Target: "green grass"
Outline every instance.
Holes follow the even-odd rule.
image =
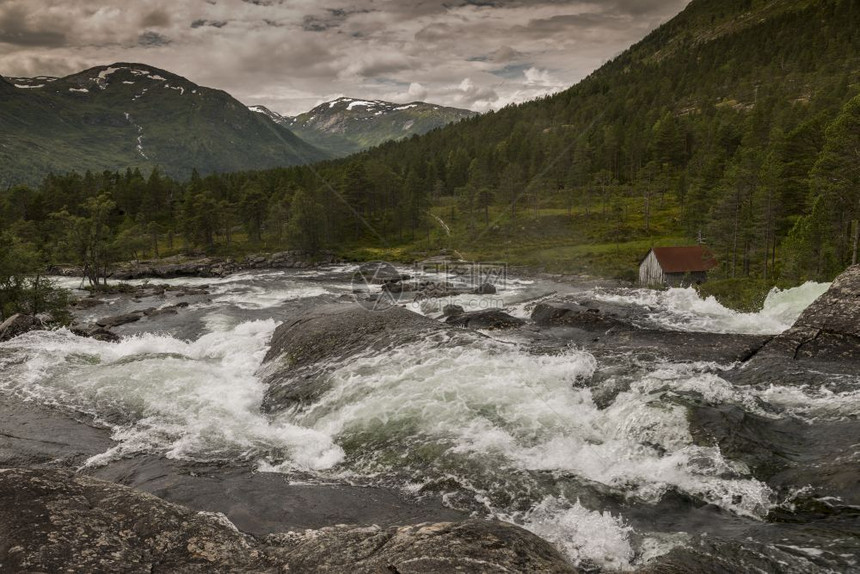
[[[514,219],[508,210],[497,207],[490,210],[488,226],[483,213],[476,213],[472,227],[464,217],[450,218],[451,202],[442,201],[433,213],[444,220],[451,230],[450,235],[443,231],[441,224],[433,227],[429,242],[423,239],[406,248],[407,253],[431,252],[446,247],[467,259],[508,263],[512,266],[522,266],[553,273],[582,275],[635,281],[640,260],[652,246],[691,244],[691,239],[685,237],[678,224],[680,209],[671,198],[665,197],[661,207],[655,199],[648,232],[645,228],[642,198],[628,197],[616,201],[614,210],[607,209],[605,215],[600,205],[592,206],[587,214],[582,205],[569,211],[566,207],[548,204],[537,209],[520,210]]]

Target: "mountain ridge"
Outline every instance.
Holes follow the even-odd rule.
[[[341,97],[323,103],[304,113],[294,116],[283,116],[263,106],[250,106],[249,109],[263,114],[297,134],[301,138],[339,157],[353,154],[389,141],[412,137],[479,114],[473,111],[417,101],[401,104],[386,101]]]
[[[196,167],[202,174],[288,166],[328,159],[328,154],[305,142],[283,126],[259,117],[225,91],[200,86],[174,73],[145,64],[119,62],[90,68],[62,78],[18,78],[4,90],[7,96],[0,110],[0,162],[0,182],[34,181],[51,172],[160,167],[167,174],[184,178]]]

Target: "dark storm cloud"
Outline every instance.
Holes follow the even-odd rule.
[[[153,47],[165,46],[171,43],[171,40],[165,36],[153,31],[148,31],[139,35],[138,39],[138,43],[140,46]]]
[[[573,84],[683,8],[689,0],[324,0],[145,0],[0,0],[0,74],[5,76],[64,75],[87,67],[119,61],[140,61],[175,72],[201,84],[224,89],[248,104],[261,104],[281,113],[296,114],[337,95],[408,102],[422,100],[484,111],[552,93]]]
[[[196,29],[196,28],[207,27],[222,28],[229,23],[226,21],[221,21],[215,20],[211,21],[204,19],[197,19],[192,22],[190,27]]]
[[[367,9],[328,8],[322,13],[318,15],[305,15],[302,28],[306,31],[322,32],[336,28],[340,28],[350,17],[356,14],[369,14],[373,10]]]

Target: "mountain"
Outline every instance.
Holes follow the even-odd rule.
[[[857,168],[860,130],[860,14],[857,2],[842,0],[692,0],[683,12],[576,85],[555,95],[464,120],[405,140],[388,142],[345,159],[283,169],[210,176],[203,189],[192,181],[183,193],[175,182],[174,194],[144,215],[176,235],[193,225],[203,226],[189,239],[214,250],[221,241],[212,223],[245,218],[245,227],[272,246],[347,249],[348,257],[402,260],[444,248],[471,259],[547,268],[551,271],[636,279],[639,260],[653,247],[706,243],[721,265],[710,278],[727,278],[722,293],[755,299],[755,287],[833,278],[860,253],[860,172]],[[81,203],[92,192],[72,177],[44,183],[35,193],[9,194],[0,216],[7,225]],[[126,219],[143,215],[133,183],[111,182]],[[35,90],[0,83],[1,102],[51,90],[64,78]],[[259,109],[254,115],[267,125],[293,121]],[[187,206],[185,227],[179,224],[172,210],[178,198]],[[47,100],[45,113],[57,115]]]
[[[288,128],[300,137],[335,156],[345,156],[386,142],[423,134],[440,127],[477,115],[472,111],[419,102],[398,104],[377,100],[360,100],[343,97],[320,105],[305,113],[295,117],[284,117],[262,106],[251,106],[252,110],[260,113]]]
[[[327,154],[300,139],[285,127],[251,111],[225,92],[199,86],[177,75],[142,64],[118,63],[94,68],[63,78],[10,78],[0,90],[0,187],[17,182],[32,182],[51,172],[160,167],[164,173],[185,179],[194,167],[202,174],[295,165],[325,159]]]
[[[406,141],[383,145],[364,154],[368,166],[382,165],[405,179],[413,178],[415,191],[433,190],[432,196],[409,200],[417,206],[435,200],[436,216],[457,221],[443,239],[460,250],[531,264],[590,271],[583,263],[590,258],[621,273],[631,271],[650,246],[691,244],[700,239],[708,243],[723,264],[716,274],[731,277],[831,278],[850,262],[860,219],[860,173],[846,162],[836,192],[836,175],[821,169],[824,151],[851,139],[852,112],[860,107],[848,105],[860,92],[860,5],[845,0],[692,0],[680,14],[570,89],[549,97],[502,109]],[[438,224],[415,215],[412,226],[433,229]],[[339,167],[345,177],[360,170],[352,159]],[[373,197],[362,200],[371,205],[384,200]],[[391,215],[378,213],[379,222]]]

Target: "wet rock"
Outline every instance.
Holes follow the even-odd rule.
[[[89,296],[77,300],[73,305],[78,309],[89,309],[104,303],[102,299],[96,298],[98,297]]]
[[[854,437],[860,436],[860,422],[852,420],[818,421],[814,426],[793,417],[771,418],[748,412],[736,405],[716,405],[694,404],[689,406],[688,415],[691,435],[696,443],[702,446],[719,446],[721,453],[729,459],[744,463],[757,479],[765,481],[776,491],[803,493],[796,496],[795,505],[802,500],[825,497],[842,502],[831,507],[860,504],[860,476],[856,471],[856,465],[846,453],[853,452]]]
[[[13,572],[209,572],[374,573],[387,572],[435,574],[460,571],[560,573],[576,572],[549,543],[518,527],[503,522],[474,520],[387,528],[338,526],[295,533],[272,534],[260,541],[239,531],[221,514],[196,512],[126,487],[61,470],[2,469],[0,479],[0,565]]]
[[[496,294],[497,290],[495,286],[489,283],[484,283],[474,290],[474,294],[485,295],[492,294]]]
[[[223,513],[242,531],[258,536],[289,530],[306,530],[341,524],[390,526],[466,519],[467,515],[444,506],[440,498],[425,495],[420,499],[405,496],[400,490],[381,487],[326,484],[302,484],[296,475],[257,472],[252,468],[221,462],[205,463],[170,460],[153,456],[120,459],[84,472],[94,477],[114,482],[153,494],[167,501],[197,510]]]
[[[308,532],[303,534],[271,535],[266,542],[278,542],[291,547],[289,554],[291,572],[339,573],[344,572],[418,574],[447,574],[453,572],[521,572],[549,574],[572,573],[576,572],[551,545],[533,534],[513,525],[497,521],[468,520],[463,522],[428,524],[384,529],[377,527],[359,528],[339,526]]]
[[[91,338],[106,342],[115,342],[120,340],[120,337],[108,329],[96,324],[72,324],[69,328],[72,333],[78,336]]]
[[[97,326],[104,328],[110,328],[138,321],[146,315],[145,311],[135,311],[130,313],[115,316],[107,317],[100,319],[95,322]]]
[[[830,288],[804,311],[790,329],[775,338],[757,355],[762,357],[781,356],[795,360],[844,361],[860,362],[860,265],[854,265],[838,276]]]
[[[392,294],[399,294],[414,291],[414,286],[407,282],[404,282],[399,279],[395,280],[386,280],[381,287],[382,290]]]
[[[57,409],[39,405],[32,401],[24,401],[8,395],[0,394],[0,468],[13,467],[78,467],[88,458],[114,446],[109,430],[98,428],[83,416],[76,420]],[[0,535],[0,547],[2,547],[2,535]]]
[[[0,341],[6,341],[26,332],[36,329],[41,328],[42,324],[39,320],[32,316],[27,314],[17,313],[8,318],[0,324]]]
[[[369,310],[357,304],[332,304],[313,308],[278,327],[275,332],[261,372],[268,386],[262,408],[267,412],[276,412],[297,404],[311,401],[329,388],[327,373],[343,361],[360,353],[372,353],[387,352],[396,347],[425,340],[435,335],[445,338],[446,328],[436,321],[396,306],[380,311]]]
[[[772,337],[764,336],[670,331],[629,328],[622,326],[609,329],[594,340],[582,344],[587,348],[599,354],[632,355],[647,360],[669,360],[675,362],[697,361],[712,362],[727,365],[746,360],[757,352]]]
[[[780,532],[782,538],[764,543],[760,532],[750,532],[746,540],[738,541],[712,536],[697,536],[691,541],[668,552],[636,570],[636,574],[679,574],[698,573],[743,574],[781,573],[802,574],[814,572],[849,572],[854,570],[850,553],[840,554],[839,550],[823,551],[809,546],[813,537],[794,532]]]
[[[444,306],[443,311],[443,317],[453,317],[458,315],[462,315],[465,311],[463,307],[459,305],[449,304]]]
[[[566,302],[555,302],[551,303],[540,303],[536,305],[530,318],[540,327],[557,327],[562,326],[586,329],[606,329],[618,326],[630,327],[625,323],[621,322],[613,316],[603,313],[599,309],[585,307],[576,303]]]
[[[148,309],[143,312],[148,318],[153,318],[164,315],[174,315],[179,313],[176,308],[172,306],[168,306],[163,308],[155,309]]]
[[[273,572],[286,561],[258,552],[254,541],[236,530],[223,518],[217,515],[198,513],[163,501],[151,495],[137,492],[125,487],[64,471],[44,470],[0,469],[0,562],[5,570],[15,572]]]
[[[417,292],[414,298],[417,301],[432,299],[447,298],[470,293],[470,290],[464,287],[459,287],[446,282],[436,282],[429,281],[425,282],[420,282],[415,289]]]
[[[446,323],[453,326],[475,329],[492,330],[509,329],[519,327],[525,324],[524,320],[512,316],[501,310],[491,309],[459,314],[447,318]]]
[[[354,275],[354,280],[363,281],[368,284],[383,284],[387,282],[394,282],[410,278],[401,274],[395,267],[388,263],[382,262],[369,262],[361,265]]]

